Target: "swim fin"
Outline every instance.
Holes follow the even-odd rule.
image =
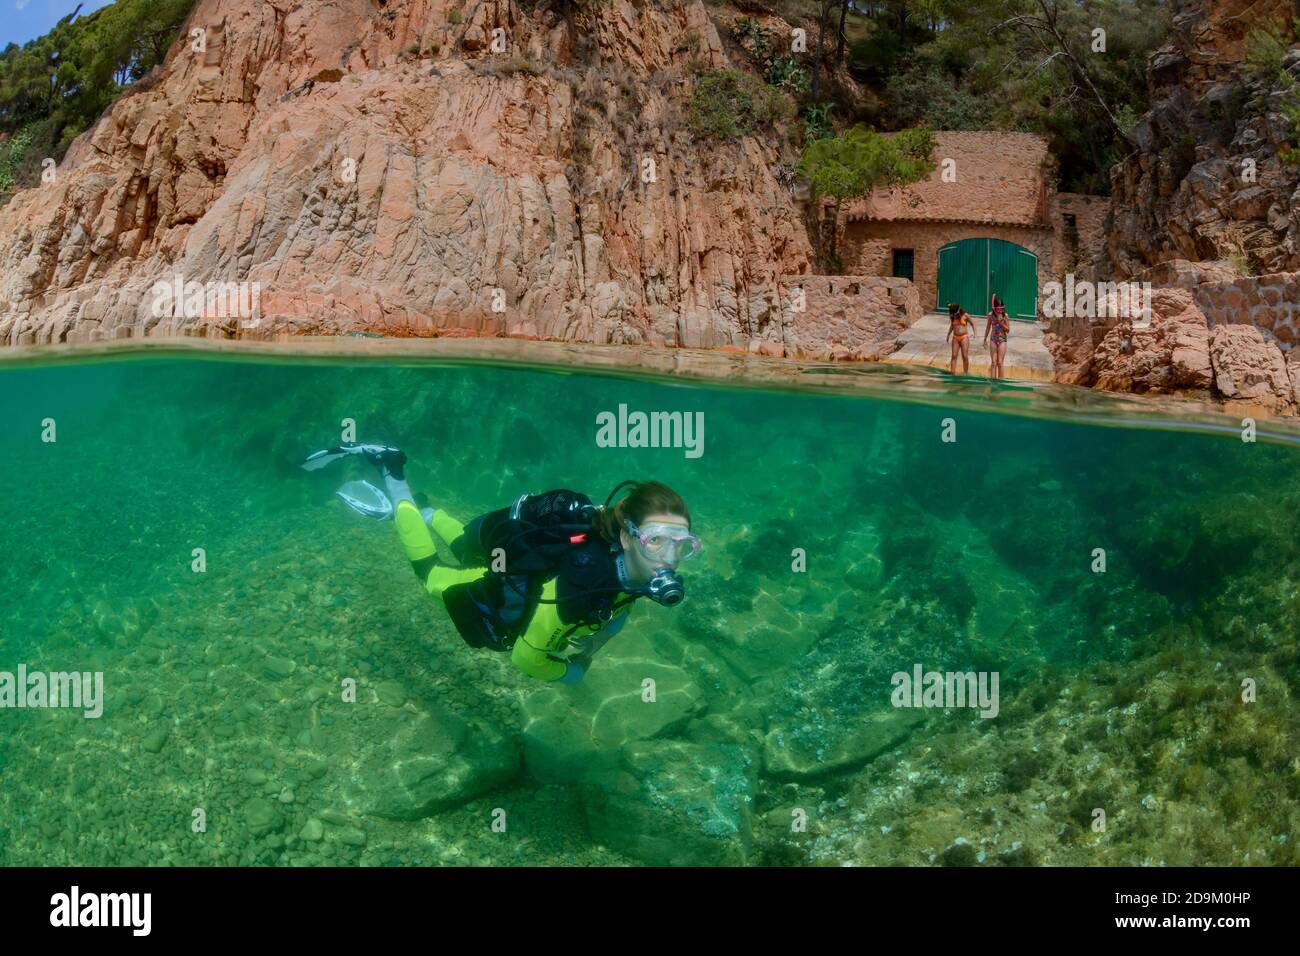
[[[351,509],[362,515],[379,520],[385,520],[394,517],[394,508],[391,501],[385,493],[376,486],[365,480],[347,482],[336,491],[336,496]],[[427,526],[431,525],[435,509],[429,505],[418,509]]]
[[[317,451],[311,454],[302,462],[301,466],[304,470],[313,471],[318,470],[333,462],[353,453],[352,449],[340,446],[329,449],[325,449]]]
[[[336,495],[351,509],[364,516],[385,521],[393,516],[393,504],[386,494],[368,481],[359,480],[346,483],[336,491]]]
[[[349,455],[363,455],[374,464],[381,466],[387,465],[396,472],[400,472],[400,467],[406,460],[405,454],[395,447],[378,444],[358,444],[337,446],[313,452],[300,464],[304,470],[313,471],[318,470]]]

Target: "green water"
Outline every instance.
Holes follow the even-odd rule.
[[[4,864],[552,865],[683,864],[1295,864],[1297,843],[1300,530],[1300,447],[1211,435],[996,414],[996,403],[918,404],[484,365],[302,364],[175,359],[0,368],[0,450],[7,500],[0,526],[0,670],[103,672],[104,716],[50,708],[0,709],[0,861]],[[599,499],[624,477],[656,477],[683,493],[706,547],[702,559],[682,567],[689,598],[676,610],[641,602],[577,687],[542,684],[513,669],[507,657],[469,648],[411,574],[391,526],[349,513],[332,495],[344,479],[369,476],[359,462],[308,475],[296,465],[309,450],[338,443],[343,419],[356,420],[358,440],[401,443],[413,487],[462,520],[526,493],[571,486]],[[596,415],[619,408],[704,413],[704,451],[596,447]],[[924,670],[998,673],[999,711],[891,707],[891,674]],[[953,419],[957,441],[942,442],[943,418]],[[1258,699],[1242,702],[1247,677]]]

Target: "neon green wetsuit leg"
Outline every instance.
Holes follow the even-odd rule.
[[[513,648],[511,656],[512,663],[525,674],[544,681],[558,681],[565,677],[570,667],[562,653],[571,647],[573,639],[590,636],[602,630],[603,625],[566,624],[560,620],[557,604],[556,582],[552,579],[544,585],[540,603]],[[433,537],[420,512],[411,501],[398,501],[394,517],[400,540],[408,558],[429,593],[440,598],[447,587],[477,580],[490,572],[484,568],[455,568],[438,565]],[[434,512],[430,522],[434,532],[448,546],[464,532],[463,525],[440,509]],[[618,617],[626,616],[628,608],[616,612]]]
[[[436,561],[436,548],[431,534],[418,508],[411,501],[401,500],[396,507],[394,517],[399,537],[407,556],[429,594],[440,597],[447,587],[476,580],[486,573],[483,568],[455,568],[438,565]],[[463,532],[463,526],[439,508],[431,518],[434,530],[447,546]]]

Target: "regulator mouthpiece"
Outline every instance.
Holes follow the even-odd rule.
[[[685,598],[684,585],[681,579],[673,570],[666,568],[658,568],[651,579],[645,586],[643,590],[645,595],[657,603],[667,607],[672,607],[681,603]]]

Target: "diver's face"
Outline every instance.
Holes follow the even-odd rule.
[[[670,550],[660,558],[648,558],[643,552],[639,542],[629,532],[625,523],[620,533],[621,544],[624,552],[629,582],[635,586],[642,586],[648,583],[654,575],[655,570],[661,568],[675,569],[678,563],[676,554]],[[647,526],[655,524],[663,524],[681,528],[683,532],[689,532],[689,524],[683,516],[666,513],[656,513],[646,517],[640,524]]]

